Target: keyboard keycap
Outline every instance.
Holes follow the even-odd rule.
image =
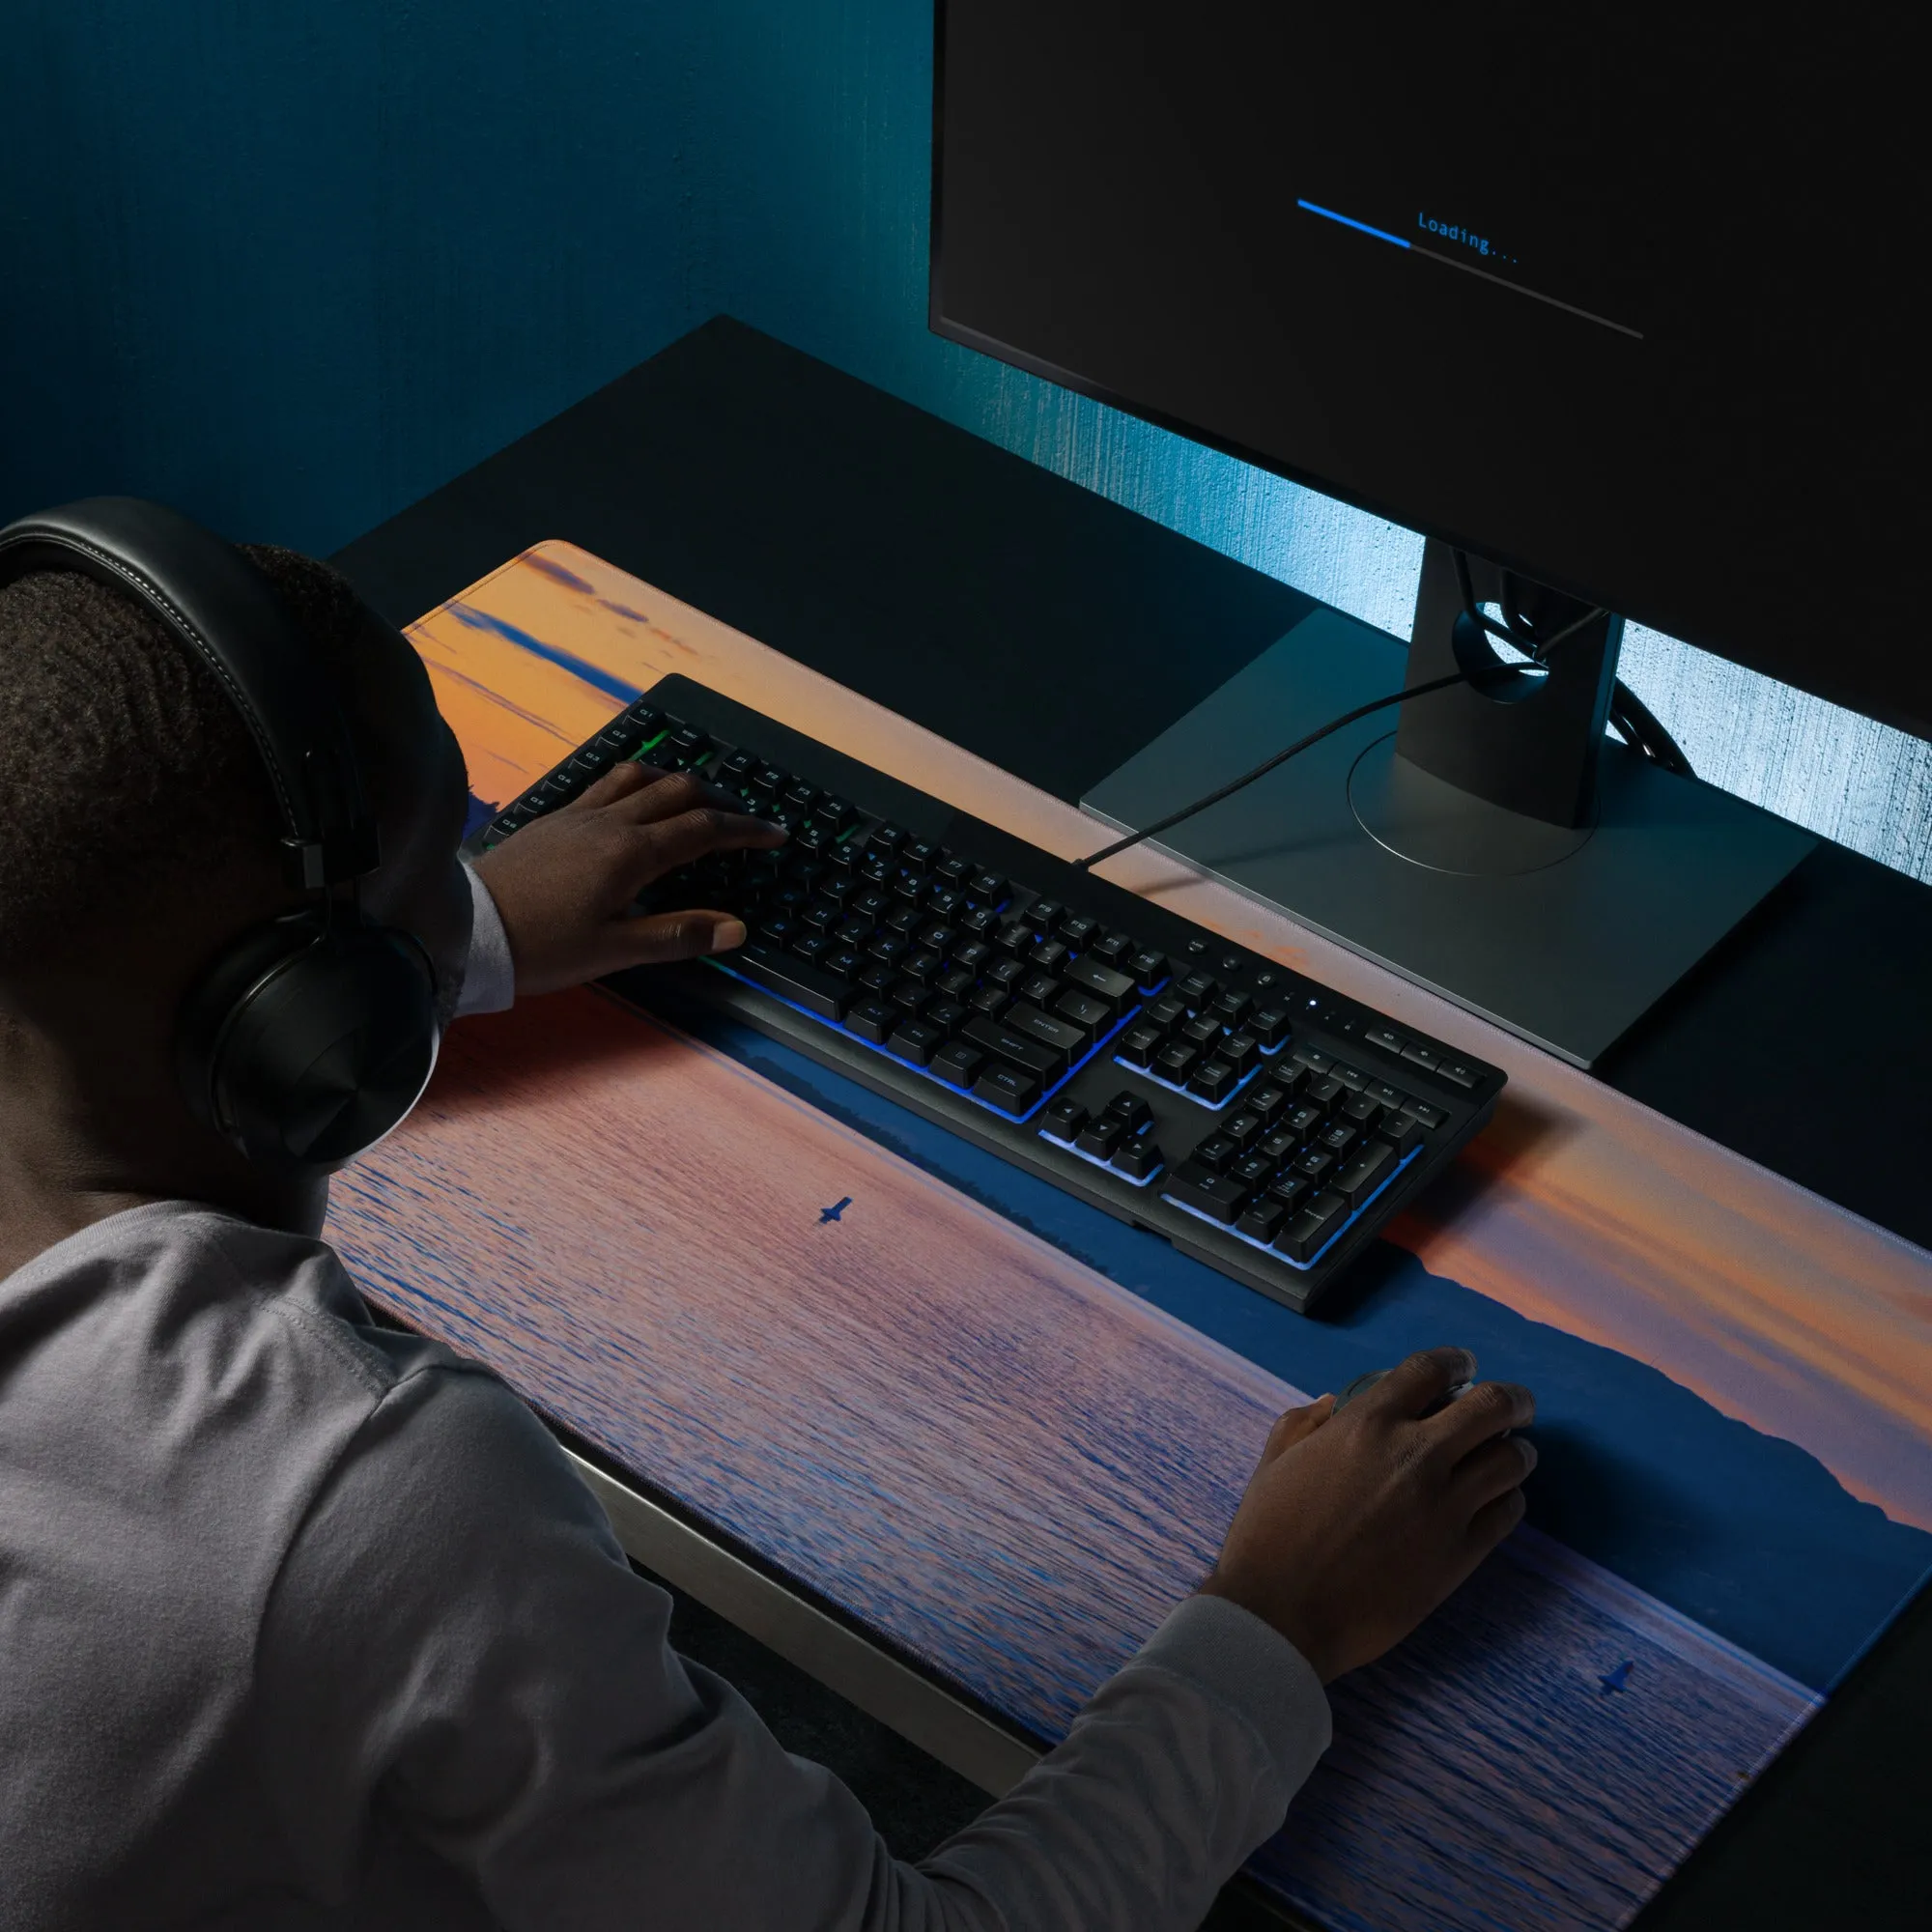
[[[1118,1044],[1116,1049],[1121,1058],[1137,1066],[1150,1067],[1161,1047],[1163,1037],[1157,1029],[1144,1024],[1129,1029]]]
[[[886,998],[873,996],[864,999],[854,1004],[848,1011],[845,1023],[849,1031],[869,1043],[884,1044],[905,1018],[904,1010]]]
[[[942,994],[926,1007],[923,1017],[926,1023],[936,1028],[949,1037],[957,1032],[970,1016],[969,1010],[954,998]]]
[[[1224,1225],[1232,1225],[1248,1202],[1248,1190],[1236,1181],[1189,1160],[1173,1170],[1164,1186],[1164,1194]]]
[[[1283,1204],[1265,1198],[1250,1206],[1238,1217],[1236,1224],[1237,1233],[1265,1244],[1272,1242],[1287,1212]]]
[[[1005,1063],[995,1063],[977,1081],[973,1090],[976,1096],[1015,1117],[1023,1116],[1038,1096],[1040,1083],[1032,1075]]]
[[[1279,1083],[1270,1075],[1250,1089],[1243,1101],[1244,1110],[1254,1115],[1264,1124],[1270,1124],[1286,1110],[1287,1096]]]
[[[1421,1142],[1422,1126],[1413,1117],[1406,1114],[1389,1114],[1376,1127],[1376,1137],[1393,1149],[1399,1157],[1405,1155]]]
[[[902,1021],[888,1041],[890,1049],[903,1058],[924,1067],[945,1043],[946,1036],[942,1031],[920,1019]]]
[[[1291,1211],[1297,1210],[1311,1196],[1311,1183],[1302,1177],[1291,1174],[1279,1177],[1266,1189],[1269,1197]]]
[[[1256,1063],[1258,1048],[1252,1037],[1243,1033],[1236,1033],[1222,1040],[1216,1049],[1218,1057],[1234,1067],[1237,1074],[1245,1074]]]
[[[1262,1007],[1247,1015],[1244,1030],[1256,1037],[1264,1050],[1273,1051],[1287,1040],[1290,1031],[1290,1020],[1286,1012],[1274,1007]]]
[[[1090,1041],[1103,1033],[1113,1024],[1115,1016],[1104,1005],[1085,993],[1070,991],[1064,994],[1055,1002],[1054,1010],[1064,1020],[1079,1028]]]
[[[1190,1090],[1214,1104],[1220,1104],[1231,1094],[1238,1080],[1237,1074],[1226,1062],[1216,1059],[1195,1068],[1188,1082]]]
[[[1028,1005],[1014,1004],[1001,1017],[1001,1024],[1048,1047],[1068,1061],[1085,1050],[1089,1042],[1087,1035],[1080,1029]]]
[[[1307,1102],[1320,1108],[1324,1118],[1333,1113],[1343,1102],[1350,1091],[1333,1077],[1323,1077],[1313,1081],[1307,1091]]]
[[[1127,935],[1118,932],[1109,932],[1092,941],[1085,951],[1102,964],[1118,967],[1130,958],[1134,951],[1133,942]]]
[[[1211,1006],[1219,991],[1218,982],[1206,973],[1195,972],[1189,974],[1176,985],[1176,993],[1193,1010],[1199,1011]]]
[[[1142,1015],[1143,1023],[1156,1027],[1165,1035],[1173,1033],[1188,1016],[1184,1002],[1170,994],[1153,1002],[1145,1009]]]
[[[1324,1248],[1337,1231],[1339,1224],[1333,1217],[1317,1213],[1312,1205],[1295,1214],[1278,1236],[1274,1245],[1292,1260],[1304,1263],[1311,1261]]]
[[[1164,1164],[1164,1155],[1151,1133],[1125,1138],[1117,1149],[1112,1163],[1119,1171],[1137,1181],[1145,1180],[1159,1171]]]
[[[1041,1131],[1055,1139],[1071,1143],[1087,1123],[1089,1116],[1086,1106],[1068,1096],[1063,1095],[1048,1106],[1041,1119]]]
[[[1170,967],[1166,955],[1151,950],[1143,950],[1133,953],[1125,962],[1124,970],[1129,973],[1143,993],[1151,993],[1170,977]]]
[[[1037,1080],[1052,1080],[1065,1070],[1066,1060],[1065,1052],[1035,1038],[1001,1020],[982,1013],[970,1020],[962,1030],[962,1037],[981,1050],[1023,1068]]]
[[[1101,1160],[1109,1160],[1126,1133],[1125,1123],[1111,1115],[1104,1115],[1087,1123],[1074,1142],[1079,1151]]]
[[[1443,1059],[1435,1069],[1438,1076],[1467,1090],[1473,1090],[1480,1082],[1482,1076],[1476,1067],[1457,1060]]]
[[[1151,1124],[1152,1115],[1151,1106],[1144,1096],[1129,1089],[1122,1089],[1109,1102],[1105,1111],[1108,1115],[1122,1120],[1129,1133],[1136,1134],[1142,1133]]]
[[[1220,1132],[1245,1151],[1264,1131],[1264,1120],[1244,1103],[1243,1108],[1221,1126]]]
[[[1063,977],[1069,986],[1077,988],[1107,1007],[1113,1017],[1122,1014],[1137,1000],[1137,988],[1130,977],[1084,954],[1065,967]]]
[[[1363,1037],[1367,1042],[1392,1055],[1401,1056],[1406,1043],[1405,1037],[1392,1027],[1385,1025],[1373,1025],[1365,1032]]]
[[[1183,1041],[1174,1041],[1162,1047],[1156,1056],[1153,1069],[1160,1077],[1178,1085],[1185,1081],[1199,1057],[1199,1050]]]
[[[1373,1141],[1338,1168],[1333,1178],[1333,1188],[1353,1208],[1359,1207],[1388,1179],[1395,1170],[1397,1159],[1394,1150],[1381,1141]]]
[[[1272,1178],[1274,1163],[1258,1154],[1251,1154],[1235,1161],[1227,1170],[1230,1177],[1251,1189],[1259,1188],[1266,1184]]]
[[[1216,1173],[1224,1172],[1241,1153],[1240,1147],[1226,1136],[1216,1133],[1202,1140],[1195,1149],[1191,1157],[1194,1162]]]
[[[930,1070],[951,1085],[963,1090],[972,1089],[984,1060],[984,1054],[962,1039],[954,1039],[934,1054]]]
[[[785,954],[775,947],[753,940],[724,956],[731,970],[818,1017],[837,1023],[843,1018],[854,993],[848,983],[832,972]]]
[[[1437,1131],[1447,1123],[1448,1116],[1445,1110],[1431,1103],[1410,1096],[1404,1103],[1404,1111],[1419,1121],[1426,1129]]]

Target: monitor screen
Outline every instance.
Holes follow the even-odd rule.
[[[974,0],[938,9],[931,319],[937,331],[1869,715],[1932,736],[1932,652],[1918,638],[1921,538],[1905,447],[1918,360],[1909,133],[1904,10],[1731,10],[1489,5],[1416,12],[1241,0],[1185,8],[1151,0]]]

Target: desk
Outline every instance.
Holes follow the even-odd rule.
[[[741,330],[721,324],[701,332],[366,539],[340,559],[393,616],[409,619],[534,539],[565,533],[1066,799],[1166,724],[1135,703],[1179,636],[1213,635],[1185,661],[1198,689],[1167,679],[1170,704],[1186,705],[1270,641],[1306,608],[1293,593]],[[1611,1065],[1612,1083],[1882,1224],[1924,1241],[1928,1208],[1907,1173],[1911,1150],[1894,1138],[1858,1164],[1815,1142],[1778,1139],[1794,1074],[1827,1114],[1853,1102],[1867,1117],[1909,1121],[1932,1065],[1932,1032],[1908,998],[1914,965],[1932,955],[1932,895],[1840,854],[1825,854]],[[1932,1871],[1917,1843],[1921,1739],[1932,1732],[1932,1620],[1921,1604],[1646,1916],[1656,1925],[1703,1922],[1721,1910],[1793,1926],[1827,1915],[1885,1923],[1887,1908],[1932,1892]],[[1849,919],[1898,949],[1876,962],[1861,948],[1856,990],[1843,940]],[[1844,1031],[1790,1034],[1789,1014],[1823,1008]],[[1712,1078],[1671,1087],[1687,1046],[1704,1054]],[[1075,724],[1053,693],[1099,693]],[[1886,1042],[1861,1031],[1863,1013],[1890,1010]],[[1038,704],[1016,708],[1008,696],[1038,679]]]

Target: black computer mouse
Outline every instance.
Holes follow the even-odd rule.
[[[1389,1372],[1379,1369],[1357,1377],[1345,1385],[1336,1397],[1333,1413],[1338,1413],[1351,1401],[1378,1383]],[[1437,1413],[1450,1403],[1461,1398],[1475,1385],[1473,1380],[1464,1380],[1454,1385],[1436,1402],[1422,1413],[1426,1416]]]

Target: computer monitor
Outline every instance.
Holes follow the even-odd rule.
[[[1932,736],[1932,654],[1916,636],[1921,542],[1905,476],[1913,378],[1910,185],[1905,29],[1862,10],[1779,14],[1486,5],[1418,13],[1248,0],[1186,9],[1149,0],[977,0],[937,9],[931,317],[935,330],[1423,532],[1429,539],[1412,649],[1332,620],[1284,644],[1086,801],[1110,823],[1146,823],[1377,684],[1423,681],[1487,655],[1463,608],[1514,609],[1544,637],[1602,610],[1551,654],[1548,678],[1423,696],[1177,831],[1163,842],[1366,952],[1587,1065],[1808,848],[1795,830],[1604,743],[1622,619],[1634,619],[1912,732]]]

